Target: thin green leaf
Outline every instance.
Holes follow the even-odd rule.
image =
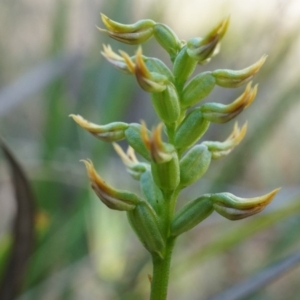
[[[28,260],[33,250],[34,236],[34,217],[35,213],[33,196],[29,182],[24,172],[14,156],[4,142],[0,138],[0,146],[10,167],[12,176],[12,181],[14,188],[15,197],[17,204],[17,210],[13,226],[13,240],[11,253],[4,272],[0,286],[0,299],[5,300],[14,300],[23,282]]]
[[[267,285],[276,279],[282,276],[287,272],[298,266],[300,263],[300,251],[279,261],[268,267],[242,282],[237,284],[225,291],[209,299],[212,300],[240,300],[245,299],[253,295]]]

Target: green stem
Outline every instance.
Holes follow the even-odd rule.
[[[150,300],[166,300],[167,298],[168,282],[169,280],[170,266],[172,254],[175,242],[175,238],[169,238],[167,241],[166,250],[165,255],[163,259],[159,257],[154,255],[152,256],[153,266],[153,273],[151,285],[151,295]]]
[[[176,238],[170,236],[170,227],[174,214],[176,202],[178,195],[180,191],[180,187],[169,193],[164,193],[165,202],[168,209],[166,210],[165,220],[167,223],[168,232],[165,234],[169,237],[166,240],[165,254],[163,258],[152,254],[153,269],[153,273],[151,287],[151,295],[150,300],[166,300],[168,287],[170,268],[172,253],[175,243]]]

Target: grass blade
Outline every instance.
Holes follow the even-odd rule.
[[[245,299],[253,295],[257,292],[261,290],[262,288],[276,279],[282,276],[287,272],[296,267],[300,264],[300,251],[285,258],[266,268],[253,276],[221,293],[209,299],[212,300],[240,300]]]
[[[11,254],[4,271],[0,285],[0,299],[5,300],[14,300],[23,282],[24,277],[29,257],[32,253],[34,240],[34,201],[32,192],[27,178],[24,172],[14,156],[4,142],[0,138],[0,145],[5,157],[9,164],[11,171],[15,197],[17,204],[17,210],[14,222],[13,231],[13,238]]]
[[[21,102],[27,99],[36,93],[40,91],[56,78],[67,72],[73,64],[76,59],[74,56],[69,58],[62,57],[58,58],[53,58],[49,60],[42,63],[36,67],[29,71],[14,82],[10,85],[4,88],[0,92],[0,116],[5,114],[16,106]]]
[[[228,250],[240,243],[246,240],[255,234],[260,232],[265,229],[270,227],[287,218],[295,214],[299,213],[300,207],[299,198],[286,207],[277,210],[254,218],[250,221],[236,229],[231,231],[227,233],[221,238],[212,243],[205,246],[201,249],[189,255],[189,260],[181,260],[177,262],[177,269],[173,275],[178,276],[180,273],[182,277],[183,272],[192,270],[191,269],[196,266],[199,266],[199,262],[219,254],[223,253]]]

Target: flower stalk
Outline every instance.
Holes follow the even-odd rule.
[[[111,143],[133,179],[138,181],[142,197],[133,192],[117,189],[107,183],[96,171],[91,160],[84,160],[91,186],[99,198],[108,208],[126,212],[130,224],[142,244],[152,257],[153,273],[150,277],[151,287],[151,300],[167,300],[167,295],[172,253],[177,239],[181,234],[192,229],[215,212],[230,220],[238,220],[261,212],[272,200],[280,189],[275,189],[266,195],[250,198],[241,198],[229,193],[205,194],[187,202],[179,211],[176,206],[179,194],[185,188],[198,181],[205,174],[213,160],[225,157],[243,140],[247,130],[247,123],[240,128],[236,123],[232,132],[225,141],[206,141],[196,144],[208,129],[211,123],[223,124],[234,118],[251,105],[257,94],[257,85],[252,86],[251,82],[266,60],[266,55],[249,67],[239,70],[220,69],[201,73],[189,79],[197,65],[208,63],[219,51],[221,41],[229,26],[229,18],[225,19],[203,37],[198,37],[182,42],[168,25],[149,20],[142,20],[132,24],[122,24],[114,21],[102,14],[102,20],[106,29],[98,28],[101,32],[122,43],[133,45],[139,45],[153,37],[170,56],[173,67],[171,71],[160,59],[145,56],[140,45],[132,56],[122,51],[115,53],[109,45],[104,45],[102,54],[110,64],[119,70],[135,77],[139,86],[150,95],[153,107],[161,122],[150,131],[144,122],[127,124],[123,122],[115,122],[103,125],[91,123],[79,115],[71,115],[75,122],[95,137],[103,141]],[[235,88],[248,83],[242,95],[229,104],[215,103],[198,104],[210,94],[216,85],[225,88]],[[129,145],[126,154],[116,142],[126,140]]]

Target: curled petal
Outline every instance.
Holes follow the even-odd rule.
[[[106,59],[109,63],[110,63],[116,68],[127,73],[132,73],[128,67],[123,57],[114,52],[111,48],[110,45],[103,45],[103,50],[101,53]]]
[[[129,146],[126,154],[119,145],[113,142],[113,146],[115,150],[120,157],[124,164],[127,168],[128,173],[135,179],[139,180],[142,173],[144,173],[148,168],[147,164],[139,162],[136,157],[133,148]]]
[[[129,167],[137,163],[138,163],[133,151],[133,155],[129,156],[129,155],[125,153],[119,145],[115,143],[113,143],[113,146],[115,150],[120,157],[124,164]],[[131,149],[132,149],[130,146],[127,151],[128,154],[130,148]]]

